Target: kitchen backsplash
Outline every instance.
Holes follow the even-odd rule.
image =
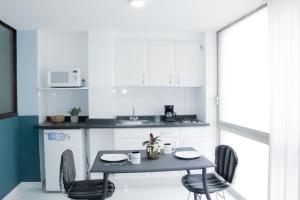
[[[131,115],[133,106],[135,107],[135,115],[164,115],[164,105],[170,104],[175,106],[175,112],[178,114],[199,114],[199,104],[201,104],[201,88],[187,88],[153,87],[119,87],[114,89],[114,111],[115,115]]]

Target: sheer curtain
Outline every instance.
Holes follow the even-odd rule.
[[[271,123],[270,146],[270,173],[269,200],[290,200],[299,199],[298,195],[299,185],[299,175],[298,170],[299,160],[298,156],[299,146],[299,141],[300,119],[299,115],[300,111],[300,100],[299,96],[300,92],[300,66],[299,60],[300,54],[299,41],[300,33],[299,29],[300,23],[299,17],[300,11],[300,0],[269,0],[268,4],[269,12],[269,21],[270,27],[269,31],[270,41],[270,61],[271,83]]]

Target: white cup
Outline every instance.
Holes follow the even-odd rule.
[[[137,165],[141,163],[141,153],[139,151],[135,151],[128,154],[128,161],[132,162],[130,163],[136,165]]]
[[[170,143],[165,143],[164,146],[164,154],[170,154],[175,151],[175,148],[172,148],[172,144]]]

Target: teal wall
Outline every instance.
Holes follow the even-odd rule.
[[[0,188],[0,200],[8,193],[17,185],[21,182],[39,182],[40,180],[39,150],[39,138],[38,131],[32,127],[38,123],[38,116],[19,116],[0,120]]]
[[[33,128],[33,126],[38,124],[38,116],[19,116],[19,121],[18,140],[18,156],[19,170],[18,168],[20,182],[36,182],[40,181],[40,176],[39,143],[39,137],[38,130]]]
[[[6,119],[0,120],[0,176],[0,200],[11,190],[19,183],[18,162],[18,117],[13,117]]]

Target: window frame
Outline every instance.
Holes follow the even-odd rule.
[[[268,4],[263,4],[263,5],[259,7],[247,14],[230,23],[219,30],[217,32],[217,102],[218,100],[217,107],[217,114],[218,134],[218,143],[220,143],[220,133],[221,129],[225,129],[230,130],[235,134],[237,134],[262,143],[269,144],[269,133],[266,133],[261,131],[250,129],[246,127],[238,126],[237,125],[226,122],[221,121],[220,118],[220,107],[219,103],[220,91],[220,52],[219,54],[220,48],[219,35],[222,31],[227,29],[245,19],[246,18],[251,16],[262,9],[266,8]]]
[[[11,68],[12,66],[12,73],[11,80],[12,90],[11,92],[12,96],[12,100],[13,110],[10,112],[4,113],[0,113],[0,119],[3,119],[16,116],[18,115],[17,104],[17,38],[17,32],[14,28],[0,20],[0,25],[9,30],[12,31],[13,40],[12,41],[11,47],[12,53],[12,57],[11,59],[12,63]]]

